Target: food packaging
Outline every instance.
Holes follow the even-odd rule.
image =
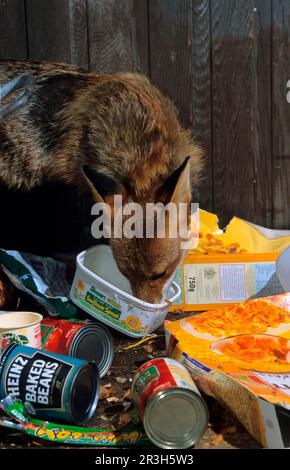
[[[250,299],[268,296],[285,292],[276,272],[276,260],[281,252],[290,245],[290,231],[282,230],[273,230],[255,225],[236,217],[231,220],[225,230],[221,230],[218,225],[218,217],[214,214],[201,210],[199,210],[199,238],[197,246],[187,251],[176,273],[174,280],[180,286],[182,293],[181,297],[172,305],[171,310],[181,309],[185,311],[197,311],[212,309],[220,305],[229,305]]]
[[[168,312],[169,305],[173,303],[180,294],[180,289],[176,283],[172,282],[168,287],[165,296],[166,300],[159,304],[153,304],[145,302],[137,298],[132,295],[128,281],[118,270],[111,251],[110,247],[103,245],[98,245],[87,250],[79,254],[77,258],[77,268],[72,286],[70,295],[73,302],[93,317],[111,327],[131,337],[142,337],[158,328],[163,322]]]
[[[206,393],[212,395],[226,405],[254,438],[267,448],[290,448],[290,293],[265,298],[246,302],[232,306],[222,307],[180,320],[165,323],[167,354],[187,367],[199,387]]]

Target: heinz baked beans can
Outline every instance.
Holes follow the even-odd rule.
[[[41,324],[42,349],[64,355],[68,355],[97,363],[101,378],[107,373],[112,363],[114,351],[113,339],[108,329],[96,322],[72,321],[57,319],[45,318]]]
[[[0,400],[8,395],[20,400],[29,407],[28,409],[38,418],[51,421],[84,424],[91,418],[97,406],[100,376],[96,364],[82,360],[20,345],[10,344],[2,351],[0,358]]]
[[[138,370],[133,379],[132,386],[132,398],[137,405],[139,416],[142,422],[146,433],[149,439],[157,446],[164,449],[183,449],[192,447],[204,433],[207,427],[208,421],[208,410],[205,403],[187,370],[179,363],[173,359],[165,358],[157,358],[143,364]]]

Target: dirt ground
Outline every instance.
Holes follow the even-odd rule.
[[[165,341],[163,331],[161,327],[154,338],[139,345],[135,345],[137,341],[112,332],[114,337],[115,351],[114,361],[108,373],[101,381],[100,396],[96,412],[89,425],[104,428],[118,429],[125,426],[131,422],[133,409],[133,405],[130,399],[130,389],[132,377],[136,369],[144,362],[156,357],[161,357],[165,355]],[[205,397],[210,411],[210,421],[206,432],[194,448],[203,449],[237,449],[260,448],[259,444],[251,438],[245,430],[228,411],[212,398]],[[51,446],[57,447],[55,443],[33,439],[13,430],[0,427],[0,448],[46,447]]]

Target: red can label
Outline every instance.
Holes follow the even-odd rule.
[[[143,418],[145,408],[148,402],[158,393],[162,390],[174,387],[189,389],[200,395],[200,394],[189,373],[182,365],[173,359],[165,358],[158,358],[151,361],[147,362],[140,367],[133,380],[132,387],[132,397],[137,404],[140,417]]]
[[[86,322],[75,322],[63,320],[53,319],[48,318],[43,320],[41,324],[42,346],[43,349],[52,352],[65,355],[70,355],[70,350],[75,337],[82,328],[86,326]]]

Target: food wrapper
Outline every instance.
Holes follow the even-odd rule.
[[[75,445],[111,447],[122,446],[122,447],[139,446],[143,446],[152,447],[152,445],[144,433],[141,427],[136,425],[125,428],[118,431],[113,431],[109,429],[103,429],[68,425],[52,423],[35,419],[27,414],[24,406],[19,402],[14,400],[9,396],[0,402],[0,410],[2,410],[4,418],[0,418],[0,426],[15,429],[23,432],[35,438],[38,438],[56,443],[67,445]]]
[[[78,310],[69,299],[69,293],[70,287],[66,280],[65,267],[64,263],[52,259],[18,251],[0,249],[0,266],[15,287],[31,296],[48,311],[51,315],[69,318],[78,316]]]
[[[201,210],[199,210],[199,239],[196,247],[188,250],[176,273],[174,280],[180,285],[182,292],[182,297],[176,301],[171,310],[181,309],[185,311],[206,310],[214,308],[220,305],[228,305],[254,298],[268,296],[285,292],[277,276],[275,262],[281,251],[290,245],[290,231],[282,230],[273,230],[258,226],[234,216],[225,230],[221,230],[218,225],[218,217],[214,214]]]
[[[290,448],[290,293],[254,300],[205,312],[180,320],[165,323],[167,355],[181,362],[189,371],[198,385],[204,392],[214,396],[227,406],[253,437],[265,447],[272,448]]]

